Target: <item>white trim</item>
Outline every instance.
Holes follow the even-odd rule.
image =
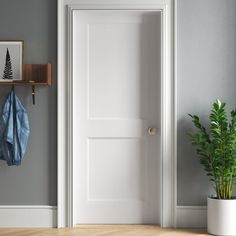
[[[73,10],[74,9],[69,6],[67,8],[67,20],[68,24],[67,31],[68,32],[67,39],[67,52],[68,50],[67,65],[68,70],[67,72],[68,82],[67,87],[68,85],[68,102],[67,106],[68,118],[67,130],[68,134],[67,144],[68,150],[67,149],[68,155],[68,170],[67,174],[68,182],[68,193],[70,193],[68,196],[68,212],[67,216],[68,226],[73,226],[75,225],[74,220],[74,187],[73,183],[74,177],[74,172],[75,174],[74,168],[73,161],[74,163],[73,156],[73,74],[72,76],[73,68]]]
[[[4,205],[5,206],[0,206],[0,227],[12,227],[10,228],[17,227],[56,227],[57,225],[57,207],[51,206],[36,206],[28,205],[24,206],[18,205],[14,206],[12,205],[8,206]]]
[[[72,144],[73,133],[72,106],[73,108],[72,99],[73,93],[72,84],[72,77],[70,73],[71,65],[70,61],[72,56],[72,38],[70,34],[70,30],[72,26],[71,14],[74,9],[101,9],[128,10],[137,9],[144,10],[148,9],[153,10],[161,10],[163,22],[162,27],[163,36],[162,93],[162,141],[162,200],[161,225],[164,227],[173,227],[175,220],[175,204],[176,200],[175,189],[175,148],[176,138],[175,115],[175,88],[173,67],[174,63],[173,18],[173,0],[118,0],[58,0],[58,227],[74,227],[73,198],[73,167]]]
[[[174,18],[173,16],[174,22],[173,21],[174,29],[174,33],[173,37],[174,43],[173,42],[174,51],[173,49],[174,55],[173,57],[174,59],[173,65],[174,69],[174,135],[175,135],[174,139],[173,143],[174,142],[173,146],[174,146],[174,154],[173,160],[174,158],[173,168],[173,172],[174,178],[173,182],[174,186],[174,226],[175,228],[177,224],[176,221],[177,216],[176,218],[177,194],[177,29],[178,31],[177,24],[177,0],[174,0],[173,4],[174,4],[173,8],[174,14]]]
[[[207,207],[205,206],[177,206],[176,209],[176,224],[177,228],[206,228],[207,224]]]
[[[162,68],[163,72],[162,79],[162,107],[161,111],[162,117],[162,139],[161,143],[162,149],[162,206],[161,227],[173,227],[175,220],[175,170],[174,166],[175,162],[175,119],[175,93],[174,72],[173,74],[174,66],[174,50],[173,11],[173,3],[169,2],[162,8],[163,24],[162,23],[163,31],[163,45]]]
[[[57,134],[58,132],[57,147],[58,158],[57,165],[57,194],[58,208],[57,227],[65,227],[67,224],[67,195],[66,197],[67,189],[67,180],[66,176],[67,164],[67,156],[66,135],[67,137],[66,130],[66,100],[67,102],[66,95],[67,89],[66,85],[65,74],[64,58],[65,54],[64,52],[65,50],[64,46],[65,42],[64,37],[65,39],[64,32],[64,13],[63,0],[58,0],[58,61],[57,65],[58,71],[58,80],[57,85],[58,83],[57,104]]]

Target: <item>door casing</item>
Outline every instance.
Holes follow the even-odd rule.
[[[73,91],[72,62],[73,50],[72,33],[73,24],[72,17],[73,10],[93,9],[96,10],[156,10],[160,11],[162,16],[162,64],[161,89],[162,93],[161,110],[161,147],[162,177],[161,181],[162,185],[162,192],[161,227],[175,227],[176,187],[176,118],[175,101],[174,54],[174,21],[173,0],[135,0],[131,1],[123,0],[58,0],[58,164],[58,198],[57,223],[58,227],[73,227],[75,223],[73,206],[74,204],[74,190],[73,185],[74,181],[73,154]]]

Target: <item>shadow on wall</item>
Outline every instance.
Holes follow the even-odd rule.
[[[178,148],[178,178],[181,178],[181,183],[177,183],[180,188],[178,188],[178,197],[183,199],[184,198],[185,200],[184,205],[206,205],[206,196],[213,192],[212,186],[203,168],[200,164],[198,156],[195,150],[191,144],[186,133],[195,131],[191,122],[191,118],[186,113],[186,117],[184,117],[178,121],[178,140],[177,144]],[[209,128],[207,125],[207,118],[205,116],[202,120],[207,130]],[[187,178],[183,178],[183,174],[189,177]],[[206,193],[199,196],[199,192]],[[182,205],[182,203],[178,201],[178,205]],[[193,199],[197,203],[193,204]],[[200,184],[204,182],[204,185]],[[180,166],[179,161],[181,164]]]

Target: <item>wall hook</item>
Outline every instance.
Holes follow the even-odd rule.
[[[32,97],[33,105],[35,105],[35,85],[32,85]]]

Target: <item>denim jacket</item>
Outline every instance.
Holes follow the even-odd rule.
[[[18,98],[13,89],[8,95],[4,104],[1,115],[0,120],[0,158],[6,161],[9,166],[14,165],[20,165],[26,150],[29,134],[30,131],[29,126],[28,116],[25,109]]]

